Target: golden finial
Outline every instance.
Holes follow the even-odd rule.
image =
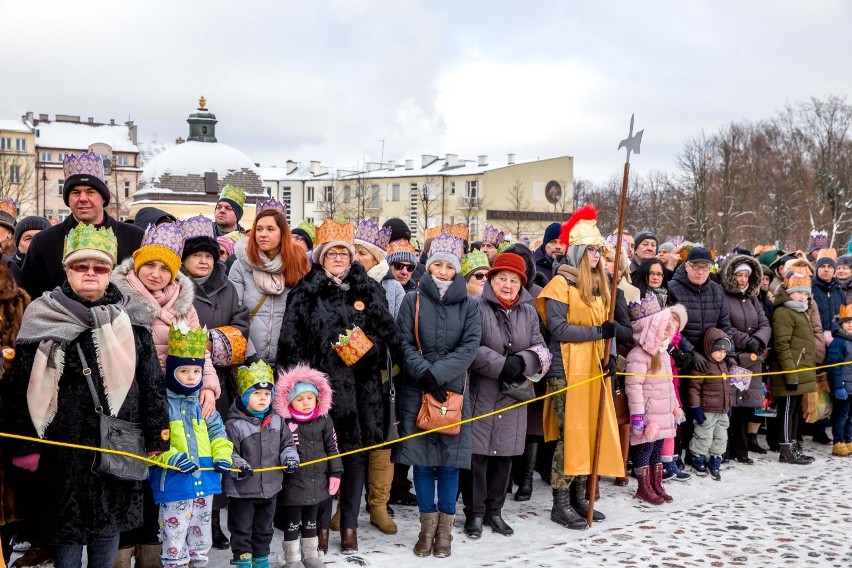
[[[198,101],[199,106],[199,110],[206,110],[206,100],[204,96],[202,95]]]

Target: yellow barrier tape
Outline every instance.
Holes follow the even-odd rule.
[[[735,375],[728,374],[724,375],[696,375],[692,374],[684,375],[662,374],[643,374],[637,373],[617,372],[617,375],[624,376],[637,376],[649,378],[675,378],[708,379],[725,379]],[[809,367],[788,371],[783,370],[752,373],[750,376],[754,377],[763,376],[767,376],[814,371],[852,364],[852,361],[841,362],[819,366]]]

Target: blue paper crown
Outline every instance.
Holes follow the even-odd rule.
[[[150,224],[144,234],[139,248],[150,245],[160,245],[172,250],[180,257],[182,255],[184,243],[184,235],[177,223],[166,223],[158,225]]]
[[[257,202],[256,209],[256,214],[258,215],[262,212],[266,210],[274,210],[279,212],[286,216],[287,211],[286,207],[287,206],[273,198],[262,202]]]
[[[649,294],[639,302],[630,302],[628,306],[631,322],[653,315],[662,311],[659,302],[655,295]]]
[[[436,254],[442,253],[452,255],[459,259],[461,259],[464,254],[464,243],[462,240],[445,233],[443,233],[433,239],[430,247],[429,254],[430,257]]]
[[[179,226],[184,236],[184,240],[188,240],[193,238],[204,237],[214,238],[213,228],[211,220],[202,215],[198,215],[182,221],[178,221]]]
[[[355,232],[355,240],[360,240],[370,244],[384,251],[387,250],[391,234],[390,228],[385,228],[381,227],[372,219],[364,219],[359,222]]]

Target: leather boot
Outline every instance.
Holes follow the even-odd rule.
[[[780,450],[779,458],[779,462],[784,463],[800,465],[808,465],[813,462],[805,456],[794,452],[792,448],[792,444],[786,443],[782,443],[778,445]]]
[[[355,528],[340,528],[341,536],[341,552],[345,555],[349,555],[358,552],[357,529]]]
[[[569,489],[553,489],[553,504],[550,517],[552,521],[567,528],[577,530],[584,530],[589,527],[585,519],[580,517],[577,513],[571,506],[569,493]]]
[[[368,490],[368,502],[370,513],[370,522],[379,529],[382,533],[392,535],[397,533],[397,526],[388,513],[388,502],[390,494],[391,484],[393,480],[394,467],[390,460],[391,450],[377,450],[370,452],[367,478]]]
[[[523,468],[521,477],[518,484],[518,488],[514,496],[514,501],[530,501],[533,488],[533,475],[535,468],[538,453],[539,443],[527,443],[525,447]]]
[[[230,544],[228,537],[223,533],[220,522],[220,510],[213,510],[211,517],[212,545],[213,549],[222,550],[226,550],[229,548]]]
[[[299,540],[287,541],[283,541],[284,563],[283,568],[305,568],[305,565],[301,562],[302,554]]]
[[[134,547],[130,546],[131,547],[120,548],[117,552],[115,561],[112,568],[131,568],[131,560],[134,554]]]
[[[438,558],[445,558],[451,556],[451,544],[453,537],[452,532],[455,515],[448,515],[439,511],[438,516],[438,520],[433,547],[433,555]]]
[[[329,529],[317,529],[317,547],[319,552],[323,555],[327,554],[328,550],[329,538]]]
[[[634,498],[642,500],[653,505],[660,505],[665,502],[663,498],[655,492],[651,482],[651,472],[648,466],[634,468],[638,483],[638,488]]]
[[[313,537],[311,538],[302,538],[301,542],[302,562],[306,568],[324,568],[324,564],[319,557],[318,544],[318,537]]]
[[[53,563],[53,557],[51,551],[47,548],[32,547],[25,552],[10,565],[14,568],[25,568],[37,566],[49,562]]]
[[[651,486],[655,493],[662,498],[665,502],[669,503],[673,502],[673,498],[665,492],[662,481],[663,473],[663,463],[655,463],[651,469]]]
[[[762,455],[767,453],[767,450],[759,445],[758,438],[758,434],[748,434],[748,451],[751,452]]]
[[[420,512],[420,532],[416,543],[413,550],[415,555],[422,557],[431,556],[438,522],[438,513],[424,513]]]
[[[569,488],[570,500],[570,504],[582,519],[588,519],[589,502],[586,498],[586,483],[580,482],[575,478],[572,482]],[[596,510],[593,513],[593,522],[599,522],[606,519],[605,515]]]
[[[136,559],[135,568],[164,568],[161,559],[162,545],[158,543],[159,544],[153,544],[137,545],[135,553]]]

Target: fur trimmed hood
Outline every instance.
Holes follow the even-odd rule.
[[[752,272],[749,276],[748,285],[744,295],[748,297],[756,296],[760,289],[760,284],[763,272],[760,264],[755,258],[745,255],[735,255],[727,261],[722,270],[720,281],[723,287],[728,294],[737,295],[741,293],[738,286],[733,272],[736,267],[742,264],[746,264],[750,267]]]
[[[272,403],[273,410],[284,419],[292,418],[289,405],[289,395],[296,384],[300,382],[309,383],[316,387],[319,393],[318,410],[319,415],[327,415],[332,405],[332,391],[326,374],[303,364],[299,364],[286,371],[280,371],[275,386],[275,394]]]
[[[135,275],[133,258],[127,258],[115,268],[111,277],[111,281],[123,295],[139,302],[146,310],[150,317],[150,321],[154,321],[160,314],[162,307],[151,298],[140,295],[130,284],[127,279],[130,272]],[[166,291],[173,286],[178,285],[177,297],[172,302],[170,308],[177,318],[184,318],[193,307],[194,293],[194,283],[191,278],[178,271],[176,279],[166,287]]]

